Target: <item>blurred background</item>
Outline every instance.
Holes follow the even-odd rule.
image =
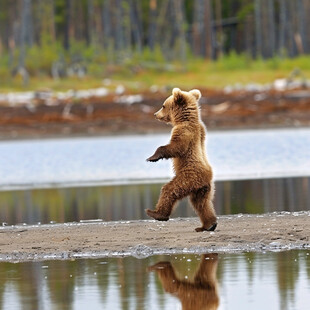
[[[195,87],[202,90],[202,117],[209,129],[216,129],[301,126],[309,126],[310,76],[310,0],[289,0],[195,0],[191,1],[179,0],[77,0],[2,0],[0,6],[0,137],[4,138],[123,133],[140,133],[166,131],[170,129],[152,119],[153,114],[175,86],[188,90]]]

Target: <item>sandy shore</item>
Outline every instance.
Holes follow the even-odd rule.
[[[215,232],[208,232],[198,233],[193,230],[200,224],[198,218],[172,219],[167,222],[158,222],[151,220],[117,222],[89,221],[82,223],[57,224],[51,225],[0,227],[0,261],[23,261],[57,259],[66,259],[121,256],[133,256],[141,258],[156,254],[183,253],[230,252],[257,251],[271,251],[310,248],[310,211],[289,213],[285,212],[260,215],[245,215],[221,216],[218,219],[219,226]]]

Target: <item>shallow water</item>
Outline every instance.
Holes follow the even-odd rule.
[[[154,256],[141,260],[131,257],[68,261],[52,261],[29,263],[0,263],[0,309],[145,309],[182,309],[223,309],[282,309],[298,310],[309,309],[310,291],[310,251],[286,251],[288,252],[268,253],[222,254]]]
[[[144,209],[148,208],[152,209],[156,204],[160,192],[161,184],[143,184],[141,185],[130,185],[51,189],[15,191],[0,191],[0,223],[6,223],[10,225],[25,223],[30,224],[55,222],[60,223],[94,219],[101,219],[105,221],[132,220],[147,219]],[[310,178],[287,178],[282,179],[247,180],[239,181],[226,181],[216,182],[215,207],[218,215],[245,213],[252,214],[279,211],[297,211],[310,210]],[[196,216],[188,200],[184,199],[179,204],[172,217],[183,217]]]
[[[0,141],[0,189],[56,187],[102,184],[146,183],[157,182],[169,179],[173,175],[170,161],[162,161],[155,163],[149,163],[144,160],[152,155],[158,146],[168,143],[170,135],[147,135],[143,136],[109,137],[11,141]],[[310,129],[300,129],[240,131],[209,133],[207,148],[210,161],[214,169],[216,180],[231,180],[276,177],[310,176]]]

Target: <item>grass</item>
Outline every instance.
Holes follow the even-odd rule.
[[[156,63],[150,68],[138,61],[137,57],[132,61],[127,61],[123,66],[109,65],[105,63],[98,63],[96,71],[92,72],[91,69],[87,76],[81,79],[76,77],[66,78],[59,80],[54,80],[45,73],[41,72],[31,77],[27,86],[24,86],[20,77],[12,78],[0,63],[0,75],[1,79],[0,92],[21,91],[34,90],[47,88],[57,91],[64,91],[70,89],[83,89],[94,88],[103,86],[103,80],[107,78],[111,80],[114,85],[121,84],[133,91],[148,89],[151,85],[177,87],[187,89],[198,87],[220,89],[228,85],[240,84],[257,83],[261,84],[272,83],[275,79],[288,77],[291,72],[296,68],[300,69],[305,77],[310,79],[310,56],[302,56],[292,59],[284,58],[286,59],[275,58],[265,61],[261,59],[253,60],[243,55],[239,55],[233,53],[215,62],[190,58],[185,65],[178,62],[172,64]],[[31,72],[36,71],[32,69]]]

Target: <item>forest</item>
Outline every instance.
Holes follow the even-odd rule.
[[[87,73],[97,76],[102,76],[106,65],[122,65],[135,64],[147,68],[156,68],[161,65],[169,69],[169,65],[175,62],[184,63],[195,58],[217,61],[229,54],[244,55],[250,59],[291,58],[310,53],[310,0],[140,0],[0,0],[0,77],[19,74],[26,79],[31,76],[49,75],[56,78],[72,75],[82,76]]]

